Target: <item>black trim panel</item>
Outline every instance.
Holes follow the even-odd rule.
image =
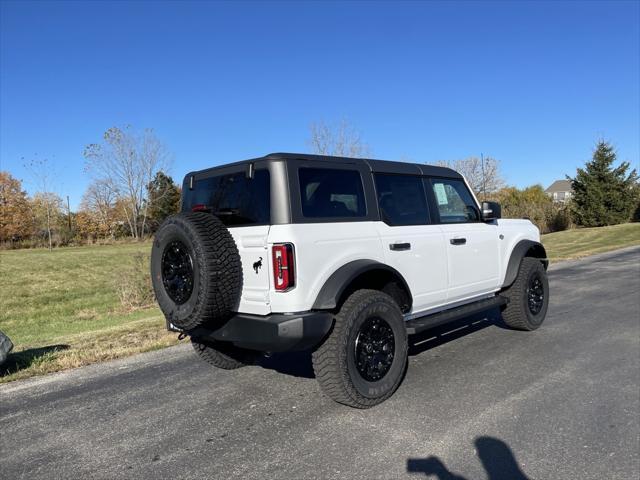
[[[521,261],[527,254],[530,250],[534,253],[533,257],[540,259],[546,269],[549,263],[545,248],[541,243],[528,240],[521,240],[514,248],[509,259],[504,281],[502,287],[504,288],[510,286],[516,279]]]
[[[306,312],[287,314],[274,314],[263,316],[238,313],[220,328],[214,330],[206,327],[200,327],[186,333],[195,339],[229,342],[238,347],[264,352],[276,352],[305,350],[318,344],[328,332],[333,322],[333,315],[328,312],[311,312]]]
[[[397,270],[385,264],[372,260],[361,259],[353,261],[344,265],[334,272],[327,280],[321,289],[314,303],[312,308],[318,310],[335,309],[343,293],[348,287],[352,281],[362,274],[368,271],[379,270],[384,270],[389,272],[400,281],[408,293],[410,300],[412,300],[411,291],[405,280]]]

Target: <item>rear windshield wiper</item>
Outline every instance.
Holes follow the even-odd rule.
[[[226,216],[239,215],[240,213],[240,209],[234,208],[225,208],[217,210],[216,210],[212,212],[214,215],[219,216]]]
[[[253,219],[240,214],[240,209],[230,208],[226,208],[218,210],[211,212],[222,219],[223,223],[254,223]]]

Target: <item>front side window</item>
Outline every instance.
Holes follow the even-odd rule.
[[[480,220],[479,213],[474,200],[471,194],[463,181],[452,179],[431,179],[431,183],[441,223],[461,223],[476,222]]]
[[[366,217],[366,210],[364,192],[360,172],[353,170],[314,168],[299,168],[298,172],[303,216],[309,218],[331,218]]]
[[[382,219],[386,223],[391,226],[428,224],[430,220],[422,178],[417,176],[380,174],[375,174],[375,181],[378,203]]]

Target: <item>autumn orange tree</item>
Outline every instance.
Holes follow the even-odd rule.
[[[9,242],[24,239],[30,237],[33,233],[33,215],[26,192],[22,188],[21,182],[5,171],[0,171],[0,242]]]

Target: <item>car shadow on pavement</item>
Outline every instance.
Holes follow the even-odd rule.
[[[437,327],[430,329],[418,335],[409,336],[409,356],[417,355],[428,350],[458,339],[493,325],[503,328],[508,328],[502,322],[499,309],[495,309]],[[263,368],[272,370],[287,375],[303,378],[315,378],[311,357],[311,350],[297,352],[275,353],[269,356],[259,358],[256,364]]]
[[[273,370],[280,373],[296,377],[313,379],[315,376],[313,369],[310,349],[303,351],[280,353],[275,353],[267,357],[263,357],[258,360],[257,365],[263,368]]]
[[[5,362],[0,367],[0,378],[11,374],[14,374],[21,370],[28,368],[41,358],[47,355],[60,351],[67,350],[71,346],[64,344],[53,345],[28,349],[22,351],[9,353],[9,354]]]
[[[419,334],[410,336],[409,339],[409,356],[414,356],[447,343],[484,329],[490,326],[497,326],[501,328],[508,328],[503,322],[500,314],[500,310],[498,308],[477,314],[433,328]]]
[[[485,436],[476,438],[475,443],[477,454],[487,474],[487,480],[530,480],[528,476],[521,470],[510,447],[503,441],[493,437]],[[407,472],[412,473],[424,473],[427,477],[433,476],[439,480],[467,480],[467,478],[456,474],[450,471],[442,461],[437,456],[433,456],[423,459],[407,459]]]

